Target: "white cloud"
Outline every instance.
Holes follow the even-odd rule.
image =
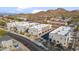
[[[17,9],[26,9],[31,7],[17,7]]]
[[[33,10],[32,13],[36,13],[42,11],[46,11],[44,10]]]
[[[30,7],[16,7],[18,11],[22,11],[23,9],[32,8]]]

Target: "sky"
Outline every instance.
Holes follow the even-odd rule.
[[[58,8],[62,8],[60,7],[0,7],[0,13],[35,13],[41,11],[54,10]],[[73,10],[79,10],[79,7],[61,7],[63,8],[70,11]]]
[[[0,13],[35,13],[40,11],[44,11],[52,9],[55,9],[59,7],[63,7],[64,9],[71,10],[78,10],[79,8],[79,0],[0,0]]]

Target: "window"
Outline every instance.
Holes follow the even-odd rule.
[[[65,39],[64,39],[65,41],[67,40]]]
[[[59,41],[56,42],[59,43]]]
[[[62,40],[62,37],[60,37],[60,40]]]
[[[66,44],[65,42],[64,45]]]

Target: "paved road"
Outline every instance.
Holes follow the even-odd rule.
[[[39,46],[33,42],[28,39],[17,34],[11,33],[12,32],[7,32],[8,35],[17,40],[24,44],[24,45],[32,51],[45,51],[45,49]]]
[[[54,28],[46,32],[41,34],[39,37],[41,37],[54,30]]]

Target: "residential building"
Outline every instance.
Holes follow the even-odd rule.
[[[29,27],[29,23],[27,22],[20,22],[16,24],[17,31],[20,33],[21,32],[25,32]]]
[[[35,26],[40,24],[41,23],[32,22],[34,23],[29,23],[29,27]]]
[[[11,40],[6,40],[8,41],[3,41],[1,42],[3,47],[7,48],[11,48],[13,45],[13,41]]]
[[[33,26],[29,28],[28,32],[33,35],[38,35],[42,34],[42,33],[47,31],[51,29],[52,27],[52,25],[48,24],[38,24],[40,25]]]
[[[38,23],[32,23],[21,21],[23,22],[15,22],[7,23],[7,29],[10,31],[16,31],[20,33],[20,32],[24,32],[30,28],[28,27],[30,27],[40,24]]]
[[[52,18],[49,20],[47,20],[47,23],[49,23],[53,25],[53,27],[57,28],[58,27],[62,26],[67,25],[67,23],[71,21],[71,18],[64,19],[60,18]]]
[[[53,40],[51,41],[55,40],[55,41],[60,43],[65,46],[65,44],[66,46],[69,40],[69,34],[71,30],[71,27],[66,26],[62,26],[49,33],[49,38]]]

